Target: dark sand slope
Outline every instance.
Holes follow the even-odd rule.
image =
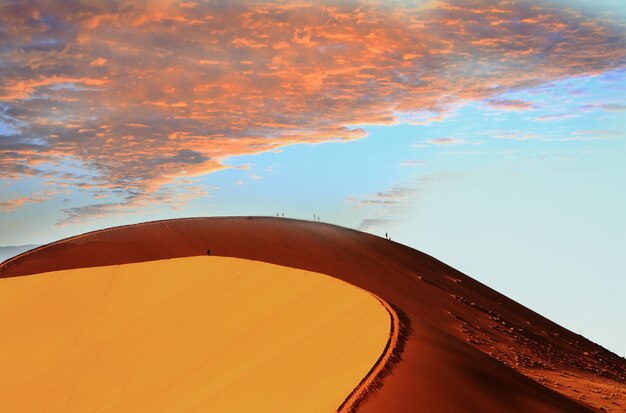
[[[403,311],[409,317],[412,329],[401,360],[384,380],[383,386],[369,397],[359,408],[359,412],[589,412],[601,407],[607,411],[626,412],[626,361],[603,348],[565,329],[429,256],[407,247],[378,237],[330,225],[276,218],[199,218],[156,222],[115,228],[68,239],[36,249],[6,262],[0,266],[0,277],[19,276],[54,270],[134,262],[205,254],[208,248],[212,254],[258,260],[328,274],[370,291]]]

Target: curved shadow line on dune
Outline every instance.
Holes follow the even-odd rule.
[[[410,319],[401,309],[394,305],[387,302],[376,295],[372,294],[385,308],[389,314],[391,319],[391,324],[389,337],[384,350],[375,364],[352,392],[347,397],[337,410],[338,413],[354,413],[366,400],[370,396],[384,386],[384,378],[388,376],[396,365],[401,361],[406,342],[411,332]]]

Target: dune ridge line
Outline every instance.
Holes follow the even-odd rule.
[[[400,332],[402,324],[398,315],[392,306],[384,300],[374,294],[369,293],[380,302],[387,311],[391,319],[390,328],[390,334],[384,350],[380,357],[368,373],[361,381],[357,387],[353,390],[339,407],[337,413],[351,413],[356,412],[358,408],[365,400],[370,395],[383,385],[382,381],[395,363],[394,361],[399,361],[399,356],[403,348],[403,342],[401,341]]]
[[[162,224],[175,223],[181,221],[192,221],[196,220],[201,221],[206,219],[206,217],[198,216],[196,217],[170,218],[165,219],[126,224],[105,228],[98,229],[86,232],[81,234],[73,235],[44,244],[40,245],[11,257],[0,262],[0,278],[4,278],[3,274],[8,266],[14,262],[19,260],[26,256],[57,245],[62,245],[68,242],[85,238],[98,234],[111,232],[124,229],[128,229],[155,224]],[[209,217],[213,220],[235,220],[246,219],[250,220],[254,219],[275,218],[272,216],[266,216],[260,215],[258,216],[225,216]],[[286,217],[276,218],[285,221],[294,221],[304,223],[312,222],[305,219]],[[322,224],[342,229],[351,229],[342,227],[338,225],[326,222],[320,222]],[[112,265],[110,264],[103,264],[96,266]],[[23,274],[26,275],[33,275],[31,274]],[[356,230],[351,230],[357,232]]]

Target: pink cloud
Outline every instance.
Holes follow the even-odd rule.
[[[0,201],[0,212],[12,212],[21,208],[29,204],[40,203],[50,200],[57,192],[51,191],[47,191],[43,192],[39,192],[29,195],[10,199],[4,201]]]
[[[571,118],[576,117],[576,114],[570,113],[563,113],[565,114],[547,115],[539,116],[532,119],[541,122],[551,122],[558,121]]]
[[[433,145],[449,145],[468,144],[469,142],[463,139],[451,137],[448,137],[444,138],[440,138],[428,139],[426,142]]]
[[[422,5],[344,2],[340,5],[264,3],[233,3],[226,6],[211,2],[148,2],[86,1],[71,2],[17,2],[0,6],[0,27],[12,27],[11,36],[0,36],[0,120],[16,132],[0,140],[0,175],[13,177],[42,174],[41,164],[58,165],[69,159],[79,162],[93,174],[89,182],[95,189],[125,196],[119,206],[70,210],[71,217],[148,205],[160,201],[164,186],[182,178],[202,175],[225,168],[225,158],[276,150],[287,145],[360,139],[366,135],[360,124],[389,124],[403,120],[402,114],[430,115],[424,121],[442,120],[454,108],[470,100],[487,101],[497,110],[531,109],[532,103],[500,99],[507,92],[572,76],[598,73],[623,66],[626,55],[623,28],[616,22],[525,1],[468,2],[452,0],[426,3]]]
[[[499,109],[510,111],[523,111],[528,110],[535,109],[535,106],[530,102],[520,100],[508,99],[492,99],[488,101],[489,105],[494,108]]]

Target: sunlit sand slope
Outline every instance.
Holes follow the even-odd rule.
[[[384,351],[390,333],[390,315],[380,301],[369,293],[339,280],[321,274],[244,259],[220,257],[192,257],[113,266],[66,270],[0,280],[0,411],[5,412],[305,412],[333,412],[366,375]]]

